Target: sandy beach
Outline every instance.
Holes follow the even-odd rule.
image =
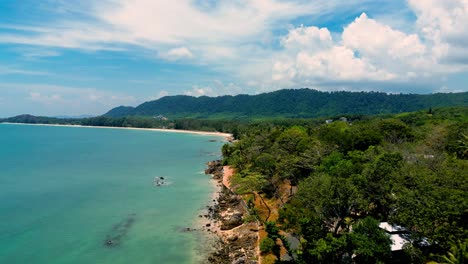
[[[181,133],[194,134],[206,136],[217,136],[222,137],[229,141],[230,140],[232,140],[232,134],[219,132],[210,132],[190,130],[163,129],[157,128],[147,128],[125,127],[120,127],[98,126],[93,126],[73,125],[51,124],[41,124],[19,123],[11,123],[6,122],[2,123],[1,124],[25,125],[42,126],[48,126],[67,127],[90,128],[118,129],[138,130],[149,131],[155,131],[164,132]]]

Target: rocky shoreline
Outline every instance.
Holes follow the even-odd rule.
[[[218,196],[214,204],[208,207],[208,218],[211,222],[206,225],[207,231],[211,232],[217,235],[217,242],[214,246],[214,251],[208,255],[207,260],[209,263],[230,264],[254,264],[258,263],[258,235],[259,227],[257,222],[244,223],[248,213],[247,208],[241,197],[232,192],[228,187],[223,184],[223,179],[224,173],[221,161],[218,160],[206,163],[208,167],[205,171],[206,174],[210,174],[221,188],[218,193]]]

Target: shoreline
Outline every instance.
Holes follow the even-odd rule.
[[[86,128],[95,128],[114,129],[118,129],[137,130],[146,131],[167,132],[193,134],[207,136],[215,136],[222,137],[229,141],[233,139],[233,135],[228,133],[203,131],[189,130],[166,129],[160,128],[147,128],[127,127],[123,127],[101,126],[88,126],[82,125],[60,124],[52,124],[18,123],[4,122],[0,124],[15,125],[20,125],[43,126],[63,127]]]
[[[216,187],[213,197],[217,197],[208,208],[208,222],[203,229],[215,237],[216,243],[212,246],[213,250],[209,255],[207,260],[209,263],[228,264],[237,263],[256,264],[260,263],[260,257],[258,253],[258,233],[260,228],[257,221],[245,221],[249,214],[247,206],[241,196],[237,195],[231,188],[230,179],[235,171],[228,166],[224,166],[218,161],[207,162],[208,168],[204,173],[212,176],[212,180]]]

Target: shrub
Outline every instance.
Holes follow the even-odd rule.
[[[260,243],[260,250],[262,253],[266,253],[271,252],[275,245],[275,241],[269,237],[267,237],[263,239],[262,240]]]

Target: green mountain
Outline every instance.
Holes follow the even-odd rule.
[[[103,116],[112,117],[137,116],[149,116],[162,115],[172,118],[244,118],[259,117],[308,118],[349,114],[383,114],[416,111],[433,107],[468,106],[468,92],[456,93],[419,95],[415,94],[389,94],[378,92],[325,92],[309,89],[287,89],[256,95],[245,95],[210,97],[205,96],[195,97],[181,95],[164,97],[157,100],[146,102],[136,107],[119,106],[109,111]]]

